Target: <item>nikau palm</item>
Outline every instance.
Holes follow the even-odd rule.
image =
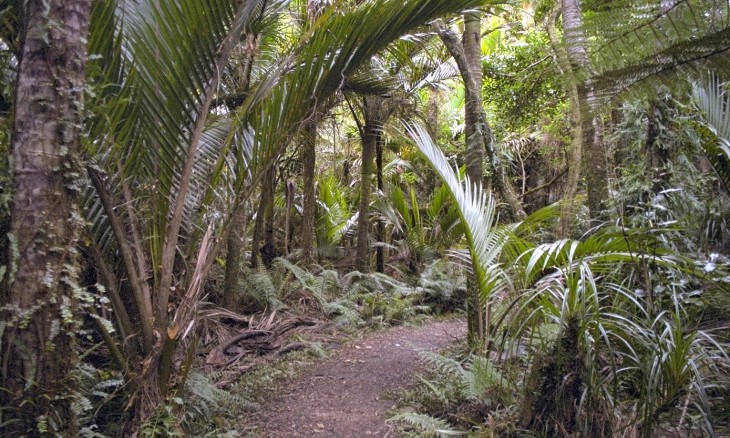
[[[415,124],[405,127],[421,151],[444,183],[457,207],[464,230],[470,257],[471,267],[475,277],[479,299],[477,333],[482,348],[489,346],[488,331],[490,326],[491,308],[490,301],[495,293],[508,285],[507,278],[499,267],[499,258],[505,239],[505,234],[497,232],[495,221],[495,203],[491,195],[484,192],[480,183],[472,183],[468,177],[461,179],[458,171],[451,168],[440,149],[435,145],[424,128]]]
[[[313,27],[303,35],[292,51],[255,84],[236,111],[217,115],[210,112],[230,54],[246,29],[269,14],[276,14],[283,2],[218,0],[210,2],[168,0],[135,4],[107,1],[96,5],[90,45],[92,54],[102,56],[94,63],[96,98],[91,107],[98,109],[89,122],[87,152],[94,157],[89,173],[95,189],[87,203],[94,237],[92,246],[107,287],[124,343],[112,347],[133,388],[131,402],[136,408],[137,421],[142,423],[171,391],[177,391],[174,374],[185,376],[191,362],[175,360],[181,349],[195,349],[195,317],[205,280],[235,212],[251,194],[258,180],[327,97],[339,89],[363,63],[403,33],[440,16],[482,3],[478,0],[401,2],[390,0],[368,1],[346,13],[326,10]]]

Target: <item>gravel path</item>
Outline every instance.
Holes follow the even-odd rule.
[[[311,436],[338,438],[383,437],[394,438],[393,426],[386,423],[386,412],[393,407],[393,401],[384,398],[387,392],[405,387],[423,366],[417,353],[424,350],[437,351],[446,347],[452,342],[465,336],[466,326],[460,319],[428,323],[420,327],[396,327],[364,338],[334,353],[331,358],[315,366],[310,373],[286,385],[275,399],[263,406],[256,421],[261,438],[281,438]]]

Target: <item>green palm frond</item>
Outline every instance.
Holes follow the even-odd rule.
[[[727,91],[725,84],[722,84],[717,76],[713,75],[705,82],[695,82],[693,88],[695,98],[700,108],[705,113],[706,123],[717,137],[718,143],[711,143],[703,142],[702,147],[704,153],[716,171],[726,190],[730,193],[730,96]]]
[[[206,2],[172,0],[131,2],[106,0],[95,5],[89,47],[93,62],[90,67],[90,83],[99,89],[88,103],[94,114],[88,122],[86,149],[102,171],[119,176],[107,179],[108,187],[116,202],[126,202],[128,210],[140,215],[141,230],[155,274],[162,263],[162,247],[183,243],[175,241],[179,225],[189,237],[194,231],[192,218],[201,212],[200,208],[210,184],[219,155],[235,160],[239,155],[222,153],[229,135],[230,124],[223,118],[208,118],[208,106],[216,90],[210,88],[219,78],[227,52],[221,52],[223,43],[236,40],[246,25],[260,15],[260,1],[242,3],[232,0],[218,0]],[[99,229],[103,228],[104,215],[94,214],[91,225]],[[126,184],[128,193],[122,197],[122,181]],[[167,226],[170,219],[181,222]]]
[[[471,267],[474,273],[482,302],[486,302],[495,290],[505,286],[510,282],[498,265],[500,254],[505,241],[505,234],[497,232],[495,217],[496,204],[493,198],[485,193],[480,184],[472,184],[466,176],[462,181],[459,175],[458,169],[452,169],[441,151],[433,142],[425,129],[417,125],[406,125],[406,129],[418,147],[447,188],[454,202],[457,206],[461,221],[464,226],[470,257]]]
[[[278,154],[288,143],[300,128],[302,121],[307,119],[321,102],[346,84],[347,78],[354,74],[390,43],[415,28],[441,16],[484,4],[485,0],[416,0],[405,3],[393,0],[372,0],[361,4],[346,13],[331,8],[325,11],[312,27],[302,38],[295,52],[284,62],[270,71],[266,80],[259,84],[239,112],[239,119],[248,121],[256,128],[257,144],[271,148],[270,156]],[[380,17],[376,21],[370,17]]]
[[[599,11],[586,16],[585,27],[593,42],[592,50],[594,67],[598,74],[593,80],[601,95],[610,97],[631,87],[651,93],[657,83],[664,83],[674,87],[678,81],[684,81],[687,75],[696,75],[708,68],[724,72],[730,71],[730,63],[727,52],[730,47],[730,29],[727,25],[730,14],[730,4],[724,0],[679,0],[655,2],[624,0],[614,0]]]
[[[351,211],[351,207],[348,203],[346,188],[342,186],[334,175],[330,174],[323,178],[319,178],[317,182],[318,191],[317,208],[315,216],[315,231],[318,251],[321,256],[333,256],[344,238],[353,233],[359,214]]]
[[[630,264],[635,263],[643,257],[650,259],[653,263],[672,269],[683,269],[690,264],[681,257],[661,248],[659,239],[663,233],[671,232],[671,229],[626,229],[606,227],[581,240],[564,239],[549,243],[539,245],[524,252],[517,261],[522,266],[528,284],[548,272],[554,272],[555,268],[563,272],[570,272],[587,262],[590,266],[592,271],[601,272],[611,271],[621,264]],[[640,246],[652,241],[657,243],[652,254],[643,254]]]

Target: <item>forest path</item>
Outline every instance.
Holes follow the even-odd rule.
[[[386,412],[393,407],[394,402],[386,398],[388,392],[402,388],[412,382],[415,374],[423,369],[424,365],[419,356],[420,351],[439,351],[454,341],[465,336],[466,326],[464,320],[446,320],[427,323],[419,327],[396,327],[364,337],[348,344],[300,378],[284,385],[277,396],[262,407],[255,422],[257,426],[257,436],[269,438],[282,438],[311,436],[336,438],[387,437],[394,438],[393,425],[386,423]]]

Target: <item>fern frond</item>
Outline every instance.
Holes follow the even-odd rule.
[[[468,384],[466,394],[467,398],[474,400],[480,400],[487,394],[491,392],[499,396],[507,395],[512,393],[511,389],[506,386],[508,382],[501,373],[488,358],[481,356],[473,356],[467,370],[468,372],[464,374],[465,379]]]
[[[465,371],[461,363],[453,359],[443,355],[427,351],[420,352],[420,357],[428,364],[429,368],[435,370],[440,373],[449,375],[462,377],[464,375]]]
[[[439,437],[460,436],[467,435],[467,433],[451,429],[451,425],[446,421],[428,415],[412,413],[403,413],[390,418],[391,421],[401,421],[409,424],[415,427],[421,431],[424,437]]]

